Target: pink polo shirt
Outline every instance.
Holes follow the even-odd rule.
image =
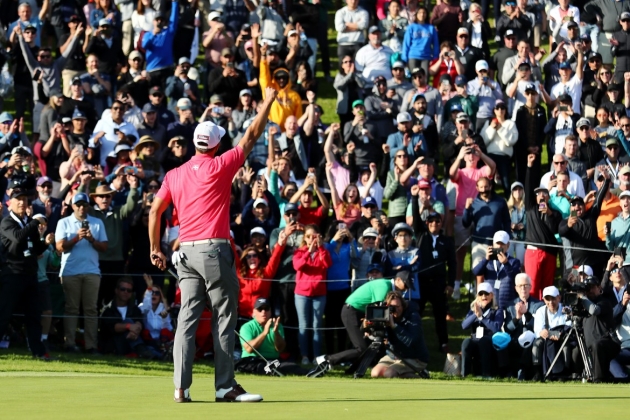
[[[218,157],[213,157],[206,155],[195,155],[186,163],[168,172],[165,177],[157,196],[168,203],[173,203],[178,214],[180,226],[180,241],[185,242],[215,238],[230,239],[230,217],[229,213],[231,186],[234,175],[243,164],[245,156],[241,147],[237,146]]]
[[[456,208],[455,212],[456,216],[462,216],[465,208],[467,198],[475,198],[478,193],[476,186],[476,182],[483,177],[489,177],[491,173],[491,169],[485,164],[482,168],[464,168],[459,170],[459,176],[457,182],[454,182],[456,191]]]

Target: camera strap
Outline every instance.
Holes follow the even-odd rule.
[[[545,308],[545,328],[548,332],[549,331],[549,327],[548,308]]]

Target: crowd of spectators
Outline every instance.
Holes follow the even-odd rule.
[[[252,122],[268,85],[279,91],[265,131],[232,183],[230,226],[240,287],[239,323],[256,343],[289,360],[311,366],[317,356],[348,351],[345,309],[351,294],[376,278],[392,279],[407,272],[403,306],[396,295],[388,298],[399,306],[392,328],[424,314],[426,304],[431,302],[439,352],[451,353],[446,322],[454,318],[448,305],[469,292],[473,303],[461,327],[473,333],[462,345],[462,373],[537,378],[554,354],[557,336],[548,332],[570,321],[560,307],[560,292],[583,283],[580,299],[594,322],[583,321],[597,381],[626,377],[630,343],[629,275],[630,150],[630,3],[605,0],[494,1],[494,25],[488,24],[489,2],[442,0],[431,6],[412,0],[349,0],[335,6],[330,0],[136,1],[27,0],[0,3],[0,92],[0,192],[3,197],[0,237],[4,253],[0,294],[0,336],[6,334],[14,312],[24,306],[30,349],[45,360],[53,331],[61,349],[70,352],[133,354],[148,358],[168,357],[178,304],[176,279],[154,268],[149,258],[148,213],[165,173],[187,161],[196,153],[191,138],[198,123],[209,120],[225,129],[218,155],[234,147]],[[179,249],[177,212],[169,208],[162,219],[162,250],[168,256]],[[196,334],[200,358],[211,348],[209,311]],[[336,114],[323,120],[321,93],[331,84],[336,92]],[[330,12],[337,41],[338,69],[332,69],[327,36]],[[571,353],[556,374],[578,373],[579,361]],[[353,358],[366,345],[351,332]],[[391,360],[375,371],[380,376],[393,374]],[[465,282],[464,265],[469,254],[471,278]],[[251,356],[252,342],[244,341],[243,356]],[[17,284],[25,272],[31,284]],[[50,323],[53,312],[64,322]],[[2,337],[5,348],[15,335]]]

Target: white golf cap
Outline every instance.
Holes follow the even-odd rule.
[[[207,21],[210,22],[214,20],[214,19],[221,18],[221,13],[217,11],[213,11],[208,14]]]
[[[510,189],[511,191],[518,187],[524,189],[524,188],[523,184],[517,181],[513,183],[512,182]]]
[[[178,109],[183,110],[187,110],[191,108],[192,106],[192,104],[189,98],[181,98],[177,101],[176,105]]]
[[[378,233],[377,230],[371,227],[364,229],[362,236],[365,237],[378,237]]]
[[[412,121],[411,115],[407,112],[402,112],[398,114],[396,119],[398,124]]]
[[[262,198],[257,198],[254,202],[253,206],[255,209],[258,205],[263,204],[266,206],[268,206],[268,202],[266,199]]]
[[[468,29],[464,27],[460,27],[457,32],[457,35],[464,34],[469,35],[469,33]]]
[[[489,65],[487,61],[484,60],[480,60],[476,62],[475,66],[475,70],[478,71],[485,70],[489,70]]]
[[[262,227],[256,227],[250,230],[250,238],[255,234],[260,234],[266,237],[267,235],[265,231]]]
[[[510,238],[509,234],[505,231],[497,231],[493,236],[493,243],[497,243],[508,244],[510,239]]]
[[[196,148],[203,151],[211,149],[217,146],[222,138],[226,133],[225,129],[209,121],[202,122],[195,129],[193,137],[193,142]]]
[[[548,286],[543,289],[543,297],[549,296],[554,297],[554,298],[559,296],[560,294],[559,290],[554,286]]]
[[[588,276],[593,276],[593,269],[588,265],[582,265],[578,267],[578,273],[583,273],[587,275]]]
[[[477,286],[477,294],[481,293],[479,292],[493,293],[493,289],[490,283],[485,282],[478,285]]]
[[[518,337],[518,342],[521,347],[524,348],[529,348],[533,343],[536,338],[535,334],[531,331],[528,330],[524,332]]]
[[[620,193],[619,198],[628,197],[630,196],[630,191],[627,190]]]

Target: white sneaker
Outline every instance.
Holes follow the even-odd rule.
[[[215,401],[218,402],[259,402],[263,400],[262,396],[258,394],[251,394],[246,392],[241,386],[237,384],[233,387],[229,389],[221,389],[216,392]]]
[[[189,389],[182,390],[184,391],[182,392],[181,390],[175,389],[174,396],[174,401],[178,403],[182,403],[191,402],[190,392]]]

